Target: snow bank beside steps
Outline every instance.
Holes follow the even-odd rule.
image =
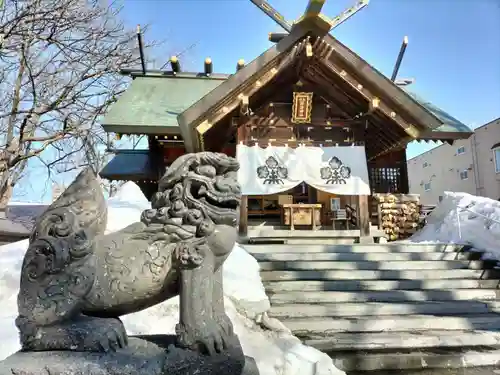
[[[268,318],[266,314],[270,307],[259,273],[259,266],[256,260],[237,244],[224,265],[224,286],[226,310],[233,323],[246,355],[254,357],[261,375],[340,375],[345,373],[337,369],[328,356],[310,347],[302,345],[300,340],[281,328],[279,322]],[[18,333],[13,321],[17,315],[17,306],[16,301],[19,288],[19,279],[22,260],[28,244],[27,240],[0,247],[0,327],[0,360],[19,350]],[[129,335],[150,334],[173,334],[178,319],[179,302],[178,297],[143,311],[122,317]],[[108,233],[118,230],[136,221],[143,210],[150,207],[149,203],[135,184],[129,181],[120,190],[117,195],[108,201]],[[274,330],[263,329],[257,322],[265,323],[269,327],[279,328]]]
[[[407,240],[411,242],[437,242],[463,244],[469,245],[476,249],[485,251],[487,256],[500,260],[500,202],[487,198],[475,196],[465,193],[445,192],[442,200],[439,204],[428,217],[426,226]]]

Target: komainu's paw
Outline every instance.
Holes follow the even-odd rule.
[[[216,322],[218,323],[228,338],[229,337],[234,335],[234,331],[232,322],[228,316],[224,313],[220,314],[215,317]]]
[[[99,318],[83,316],[79,316],[68,322],[53,324],[55,325],[37,327],[32,325],[28,327],[26,322],[20,327],[21,335],[21,343],[24,350],[36,351],[59,350],[67,350],[81,352],[85,351],[90,352],[103,352],[114,351],[127,345],[128,341],[127,335],[123,324],[119,319],[111,318]]]
[[[220,324],[215,321],[210,322],[204,322],[204,325],[198,325],[195,327],[185,327],[179,324],[176,326],[177,342],[180,347],[188,348],[204,354],[213,355],[219,353],[221,353],[227,349],[228,345],[228,337]]]
[[[99,323],[90,331],[86,333],[83,342],[84,350],[87,351],[104,352],[115,351],[128,345],[128,337],[122,322],[118,319],[99,319]]]

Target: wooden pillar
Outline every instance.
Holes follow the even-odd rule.
[[[402,151],[400,169],[400,174],[401,184],[400,189],[401,189],[400,193],[405,194],[409,194],[409,180],[407,164],[406,153],[406,149],[405,147]]]
[[[370,233],[370,226],[369,203],[369,195],[358,195],[358,219],[360,231],[360,242],[371,242]]]
[[[243,236],[247,235],[248,225],[248,196],[246,195],[242,195],[241,200],[240,210],[239,227],[239,234]]]
[[[248,195],[242,195],[241,198],[240,210],[239,227],[239,234],[242,236],[246,236],[248,231]],[[246,128],[244,124],[238,128],[237,133],[237,145],[240,141],[243,142],[246,140]]]

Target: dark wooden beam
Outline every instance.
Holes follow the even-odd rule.
[[[436,128],[443,124],[440,120],[426,110],[403,90],[392,82],[392,81],[366,62],[362,58],[340,42],[334,37],[328,34],[324,38],[327,43],[332,47],[332,53],[329,59],[330,63],[336,61],[342,66],[344,66],[346,71],[351,74],[355,73],[364,84],[373,90],[374,94],[378,95],[383,99],[394,103],[398,109],[402,109],[405,113],[409,114],[414,121],[416,125],[422,129],[427,128]]]
[[[303,125],[306,126],[315,128],[332,129],[359,126],[363,124],[363,120],[350,120],[330,119],[322,117],[312,118],[310,123]],[[271,125],[268,123],[262,123],[254,126],[263,127],[282,128],[291,127],[295,125],[295,124],[285,122],[281,123],[276,123],[276,125]]]
[[[420,134],[419,139],[426,140],[441,141],[446,140],[450,140],[452,141],[460,139],[467,139],[475,133],[471,132],[444,132],[432,130],[428,130]]]
[[[245,97],[251,98],[253,95],[258,93],[263,87],[270,86],[271,82],[289,67],[294,64],[297,58],[301,53],[308,39],[306,38],[295,45],[293,49],[286,54],[282,54],[279,59],[275,60],[274,64],[270,64],[267,68],[262,70],[255,78],[255,80],[239,87],[236,91],[232,93],[231,97],[218,103],[216,108],[203,115],[204,120],[197,124],[195,128],[199,136],[203,136],[218,122],[239,106],[241,100]]]
[[[353,75],[351,75],[334,61],[330,60],[323,60],[323,66],[339,77],[352,87],[352,91],[356,91],[364,97],[369,102],[376,98],[381,100],[377,110],[383,113],[404,130],[409,135],[416,139],[423,127],[417,127],[409,122],[405,117],[406,113],[404,111],[400,111],[398,107],[391,107],[391,101],[384,98],[380,98],[366,87]]]
[[[409,180],[407,164],[406,153],[406,147],[405,147],[403,152],[401,152],[401,158],[402,158],[400,166],[400,178],[401,184],[400,189],[400,193],[405,194],[409,194]]]
[[[408,136],[404,138],[399,142],[395,144],[388,148],[381,151],[376,154],[369,157],[368,160],[369,161],[375,160],[378,157],[394,150],[404,147],[409,143],[414,140],[412,137]]]
[[[301,79],[314,86],[314,90],[321,93],[324,100],[341,110],[343,115],[353,118],[361,112],[359,106],[349,101],[349,98],[341,95],[342,91],[334,83],[327,81],[327,79],[320,71],[309,65],[302,73]],[[325,85],[326,81],[329,83]]]
[[[268,36],[269,41],[273,43],[278,43],[288,35],[288,33],[275,32],[271,32]]]
[[[374,127],[377,129],[379,133],[383,135],[383,140],[384,138],[387,148],[398,142],[403,138],[407,136],[407,134],[403,132],[398,131],[398,129],[388,125],[387,120],[382,117],[379,113],[374,113],[368,118],[369,126]]]
[[[240,208],[239,227],[239,234],[242,236],[246,236],[248,231],[248,195],[242,195],[241,198]],[[245,126],[240,126],[237,131],[237,143],[244,143],[247,137],[246,130]]]
[[[180,115],[178,117],[178,123],[186,143],[186,147],[188,152],[196,151],[199,146],[195,129],[204,119],[208,115],[210,115],[220,110],[219,106],[224,102],[226,98],[238,96],[242,91],[260,79],[262,75],[266,74],[274,68],[276,68],[298,41],[304,38],[309,31],[300,27],[294,27],[291,33],[285,38],[258,57],[209,93],[201,100],[194,104]]]
[[[271,138],[260,138],[255,140],[249,139],[241,143],[246,145],[251,146],[257,145],[264,148],[270,145],[275,146],[288,146],[294,148],[302,145],[318,147],[350,146],[352,145],[352,142],[345,142],[339,138],[338,141],[333,140],[329,139],[320,140],[302,139],[293,139]],[[356,145],[364,145],[363,142],[357,142]]]
[[[351,106],[351,113],[356,112],[364,112],[362,118],[366,118],[370,120],[370,127],[374,126],[378,129],[377,133],[379,133],[381,142],[384,144],[384,149],[389,148],[394,144],[399,142],[402,137],[406,137],[406,133],[400,127],[394,126],[386,126],[394,120],[386,117],[380,111],[372,110],[370,113],[369,104],[359,93],[353,92],[352,87],[348,85],[335,74],[330,72],[320,65],[312,65],[311,69],[316,78],[318,87],[325,86],[323,82],[328,82],[327,90],[329,94],[329,98],[335,97],[339,100],[338,96],[334,96],[334,92],[342,92],[346,98],[343,103],[338,105]],[[352,95],[347,94],[352,91]],[[386,138],[389,142],[385,142]]]
[[[313,75],[309,79],[316,81],[317,90],[325,90],[327,94],[324,99],[333,102],[337,105],[347,109],[352,117],[368,111],[368,103],[363,98],[351,96],[349,95],[346,87],[342,87],[336,79],[318,66],[312,66],[304,73]],[[371,143],[376,143],[380,148],[382,150],[389,147],[399,139],[390,137],[392,143],[384,141],[387,136],[386,134],[390,129],[376,125],[375,126],[376,120],[372,120],[369,115],[365,120],[369,120],[370,128],[365,132],[365,136],[368,140],[367,133],[371,134],[375,137],[371,138]],[[346,96],[342,98],[339,93]],[[327,86],[324,82],[328,82]]]
[[[367,101],[363,98],[346,95],[343,99],[339,93],[346,94],[347,90],[352,88],[346,87],[330,73],[323,71],[317,67],[313,66],[305,70],[301,78],[303,80],[314,87],[316,92],[320,92],[325,101],[334,105],[338,108],[342,108],[344,113],[348,116],[352,118],[361,113],[369,110]],[[360,120],[368,121],[368,127],[362,136],[366,142],[367,157],[378,154],[383,151],[391,148],[393,144],[398,143],[401,138],[400,135],[393,134],[392,129],[400,129],[397,127],[389,127],[383,122],[378,114],[374,113],[367,117]],[[328,82],[327,86],[324,82]]]

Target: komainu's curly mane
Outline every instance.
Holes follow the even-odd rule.
[[[239,165],[235,159],[219,153],[200,153],[198,154],[187,154],[176,159],[159,182],[159,191],[153,195],[151,202],[152,208],[144,211],[141,217],[141,222],[152,228],[162,227],[164,232],[169,234],[174,241],[188,241],[208,237],[215,231],[215,225],[222,224],[237,227],[239,218],[240,190],[238,185],[234,183]]]

